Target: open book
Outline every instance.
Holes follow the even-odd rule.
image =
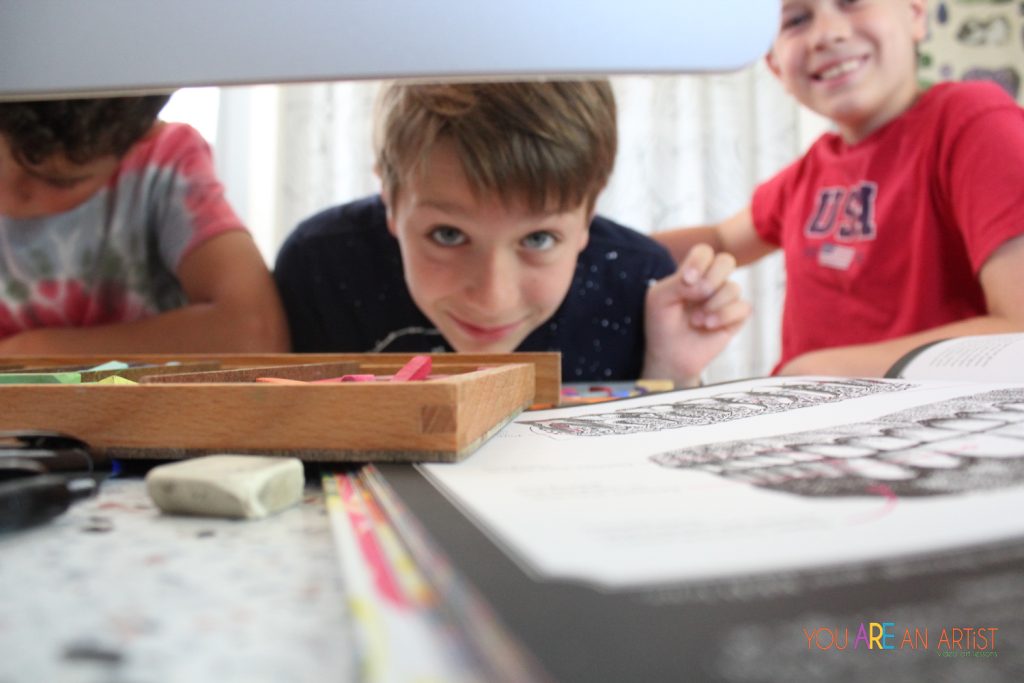
[[[1024,630],[1024,408],[1024,379],[994,382],[1014,370],[1024,335],[943,341],[907,358],[903,372],[946,371],[953,379],[768,377],[603,403],[524,413],[463,463],[406,468],[380,466],[382,474],[445,553],[491,603],[501,620],[559,681],[684,680],[696,671],[699,680],[869,680],[893,675],[901,680],[976,679],[980,671],[1002,681],[1004,658],[994,660],[1003,641],[987,636]],[[894,634],[895,655],[881,658],[857,637],[870,624]],[[985,631],[986,641],[961,639],[964,626]],[[962,381],[968,365],[972,376],[985,373],[985,381]]]
[[[943,340],[922,346],[908,353],[890,368],[885,377],[908,379],[933,379],[975,381],[1024,381],[1024,333],[1005,334],[968,336]]]
[[[899,555],[926,554],[1024,535],[1024,382],[1010,383],[823,377],[771,377],[593,405],[525,413],[459,466],[427,465],[420,470],[534,577],[581,581],[610,591],[648,585],[876,561]]]
[[[767,377],[608,402],[524,413],[462,463],[417,466],[378,465],[379,481],[416,523],[396,527],[445,605],[458,612],[465,598],[443,586],[451,571],[430,569],[441,555],[489,605],[497,623],[559,681],[764,680],[974,680],[981,674],[1001,681],[1007,658],[997,659],[1004,634],[1024,632],[1024,393],[1024,335],[995,335],[937,342],[906,356],[887,378]],[[883,657],[859,635],[868,628],[882,630],[897,653]]]

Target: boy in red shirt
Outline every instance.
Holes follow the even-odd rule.
[[[775,371],[788,374],[882,375],[904,353],[924,343],[948,337],[1024,330],[1024,204],[1019,200],[1024,181],[1024,112],[1002,91],[991,83],[942,83],[922,92],[916,74],[916,45],[926,34],[925,0],[785,0],[781,26],[767,60],[772,71],[801,104],[831,119],[838,131],[820,137],[803,157],[757,188],[749,207],[717,225],[669,231],[654,235],[679,259],[698,241],[732,254],[744,265],[780,247],[784,250],[787,276],[782,357]]]

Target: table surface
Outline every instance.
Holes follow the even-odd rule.
[[[162,515],[149,499],[141,477],[106,481],[97,497],[77,504],[53,522],[25,531],[0,535],[0,683],[121,681],[133,683],[215,680],[219,682],[353,681],[357,679],[350,624],[339,568],[319,481],[310,481],[301,504],[266,520],[242,521]]]

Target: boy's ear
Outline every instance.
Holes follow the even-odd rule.
[[[927,35],[927,0],[910,0],[910,10],[912,14],[913,30],[913,35],[915,42],[923,41]]]
[[[596,208],[590,211],[586,218],[586,222],[579,247],[578,253],[581,253],[587,246],[589,242],[590,231],[590,227],[596,215]]]
[[[394,211],[393,211],[390,193],[385,189],[382,188],[381,193],[381,198],[386,210],[386,221],[388,230],[393,236],[397,236],[394,220]]]
[[[777,61],[774,56],[774,50],[770,50],[765,56],[765,60],[767,65],[770,70],[775,76],[776,78],[780,78],[780,72]]]

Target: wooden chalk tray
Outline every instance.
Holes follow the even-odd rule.
[[[381,381],[316,384],[312,381],[353,373],[392,375],[414,356],[410,354],[276,354],[130,355],[117,358],[132,365],[131,375],[138,384],[0,384],[0,430],[44,429],[72,434],[109,457],[162,459],[189,457],[214,453],[245,453],[291,455],[309,461],[417,461],[452,462],[465,457],[524,409],[536,402],[558,402],[560,361],[558,353],[464,354],[432,354],[432,377],[419,381],[393,382]],[[10,357],[4,363],[20,365],[13,372],[91,365],[110,359],[96,356]],[[266,377],[299,380],[303,384],[255,382]],[[181,373],[167,372],[167,362],[183,363]],[[140,368],[148,363],[160,369],[149,375]]]

